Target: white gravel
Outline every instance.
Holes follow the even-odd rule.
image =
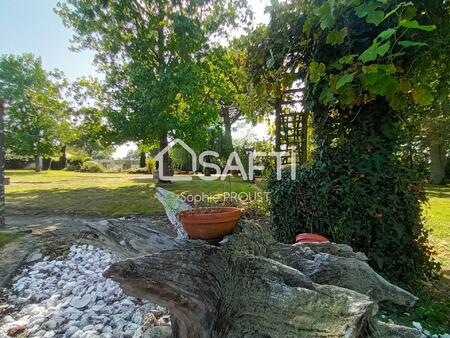
[[[0,322],[0,337],[7,337],[15,329],[21,331],[25,330],[27,337],[112,337],[116,338],[125,337],[140,337],[142,325],[149,313],[153,313],[157,319],[166,313],[165,309],[151,303],[125,295],[119,285],[112,280],[104,278],[102,274],[116,259],[112,254],[89,245],[71,246],[69,254],[50,261],[46,258],[24,269],[20,275],[13,279],[11,288],[3,291],[7,298],[7,304],[0,307],[4,315]],[[167,322],[167,314],[160,319]]]

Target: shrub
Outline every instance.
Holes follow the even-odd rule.
[[[146,168],[148,173],[153,173],[156,168],[156,160],[152,158],[147,158],[146,161]]]
[[[148,170],[147,167],[144,167],[140,168],[131,168],[127,170],[127,173],[132,174],[148,174]]]
[[[94,161],[85,161],[81,166],[80,171],[83,172],[96,173],[100,173],[105,172],[106,168],[102,165]]]
[[[92,161],[92,159],[91,157],[83,156],[77,156],[67,159],[67,163],[66,170],[73,171],[79,171],[84,163],[87,161]]]

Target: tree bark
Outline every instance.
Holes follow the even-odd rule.
[[[61,149],[61,151],[62,155],[60,156],[59,163],[60,169],[64,169],[66,166],[67,162],[66,151],[67,147],[65,144]]]
[[[4,187],[5,181],[5,151],[4,128],[4,101],[0,97],[0,229],[5,227],[5,185]]]
[[[225,106],[227,105],[222,105],[221,109],[222,119],[223,117],[224,131],[224,139],[223,154],[227,159],[232,151],[233,152],[232,134],[231,129],[231,123],[229,107]]]
[[[430,146],[431,173],[430,180],[432,184],[442,184],[445,177],[446,168],[447,162],[445,150],[442,144],[436,143],[432,143]]]
[[[35,155],[35,170],[36,172],[40,172],[42,169],[42,156],[38,155]]]
[[[141,151],[140,154],[140,168],[142,168],[146,167],[146,153],[143,151]]]
[[[235,232],[218,243],[209,243],[205,241],[174,238],[142,226],[131,226],[116,221],[89,224],[95,237],[110,249],[126,259],[114,264],[105,272],[106,276],[120,283],[125,292],[130,295],[148,299],[168,308],[172,316],[172,336],[176,338],[263,337],[281,338],[298,337],[421,337],[417,331],[378,322],[374,317],[377,310],[376,301],[389,301],[397,304],[413,306],[417,298],[408,292],[393,285],[373,271],[366,262],[367,258],[363,254],[353,252],[349,246],[330,243],[293,245],[277,243],[270,234],[267,226],[244,220]]]
[[[162,161],[162,163],[159,163],[159,165],[158,169],[163,175],[167,177],[170,176],[170,167],[169,162],[170,160],[168,151],[163,154]],[[164,132],[160,137],[160,151],[162,151],[168,144],[168,136],[167,132]],[[168,181],[160,180],[162,182],[166,182]]]

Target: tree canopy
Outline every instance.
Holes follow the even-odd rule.
[[[69,123],[67,119],[69,111],[67,103],[63,99],[61,91],[65,83],[62,73],[56,71],[48,72],[43,69],[41,59],[29,54],[21,55],[5,55],[0,57],[0,97],[5,99],[7,106],[7,113],[5,123],[5,132],[6,146],[9,152],[19,155],[35,156],[37,158],[43,156],[53,156],[69,136]]]

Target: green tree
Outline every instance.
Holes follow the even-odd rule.
[[[418,2],[419,9],[427,13],[426,19],[437,26],[437,29],[429,33],[430,37],[427,41],[428,45],[422,48],[420,56],[415,64],[414,71],[416,75],[414,81],[417,87],[413,93],[414,97],[420,100],[424,87],[431,92],[424,105],[413,116],[414,128],[417,132],[414,136],[419,136],[421,141],[429,149],[430,171],[430,181],[434,184],[440,184],[444,182],[448,157],[450,150],[450,110],[449,105],[450,71],[448,59],[450,52],[450,28],[449,24],[450,18],[450,4],[447,0],[441,3],[434,1]]]
[[[112,145],[118,139],[112,132],[107,119],[109,109],[108,97],[100,81],[94,78],[83,78],[74,82],[70,87],[69,93],[72,100],[71,112],[74,126],[74,132],[67,144],[84,151],[90,157],[96,158],[96,154],[111,154],[113,150]]]
[[[125,139],[145,144],[151,144],[158,142],[161,150],[167,145],[169,136],[187,139],[194,143],[206,135],[206,131],[201,133],[202,126],[208,126],[217,116],[217,112],[205,99],[207,79],[204,70],[204,56],[209,47],[208,40],[210,36],[221,32],[245,18],[248,13],[245,0],[168,2],[163,0],[151,1],[131,1],[119,0],[112,2],[84,0],[70,0],[66,3],[59,3],[56,11],[63,19],[65,24],[75,29],[78,48],[92,48],[97,52],[96,61],[105,73],[107,86],[113,97],[115,108],[109,116],[112,125],[122,134]],[[168,173],[168,156],[165,156],[160,168],[164,173]]]
[[[267,114],[270,110],[270,106],[265,98],[257,94],[255,85],[252,80],[251,70],[248,66],[248,56],[243,45],[246,42],[236,39],[227,47],[216,47],[209,52],[207,57],[209,69],[209,73],[208,97],[212,103],[216,105],[224,127],[224,134],[222,148],[222,154],[224,158],[228,158],[229,154],[233,151],[232,129],[232,125],[241,118],[245,118],[251,122],[256,122],[256,116]]]
[[[42,157],[49,157],[59,153],[62,141],[70,131],[70,123],[68,119],[68,109],[67,102],[62,99],[61,91],[65,83],[62,73],[57,71],[47,72],[43,69],[41,59],[30,54],[16,55],[4,55],[0,57],[0,97],[4,98],[6,103],[5,137],[7,150],[17,155],[34,156],[36,163],[36,171],[41,170]]]

